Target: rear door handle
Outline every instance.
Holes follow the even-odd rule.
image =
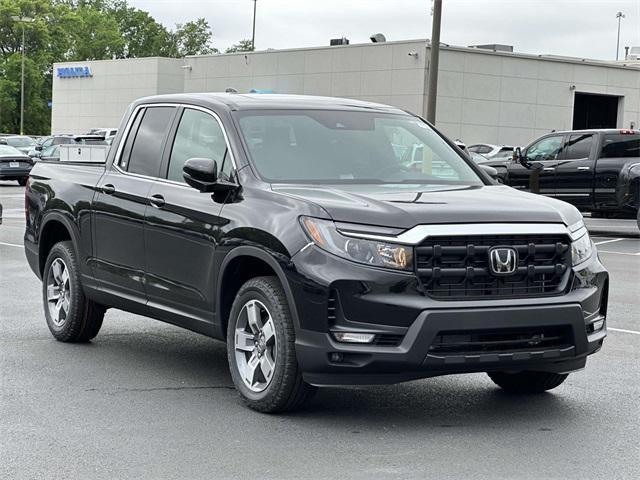
[[[163,196],[159,194],[154,194],[156,195],[152,195],[149,199],[150,204],[156,208],[161,208],[166,204],[165,200]]]
[[[590,167],[588,166],[581,166],[577,167],[577,170],[582,171],[586,171],[590,170]]]
[[[115,193],[116,191],[115,186],[111,184],[105,184],[107,185],[103,185],[101,188],[102,193],[109,195],[111,195]]]
[[[555,171],[555,167],[545,167],[544,166],[543,171]]]

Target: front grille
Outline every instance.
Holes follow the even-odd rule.
[[[489,236],[475,235],[455,237],[434,237],[426,239],[416,248],[415,268],[422,292],[431,297],[446,300],[483,298],[490,297],[513,298],[562,294],[571,266],[571,254],[569,239],[563,235],[518,236]],[[490,268],[489,250],[495,247],[511,247],[517,251],[518,260],[516,272],[508,275],[494,275]]]
[[[465,354],[479,354],[491,352],[514,352],[532,350],[562,349],[573,345],[572,336],[570,327],[543,327],[541,328],[534,328],[503,330],[451,331],[440,331],[429,348],[429,353],[438,355]]]

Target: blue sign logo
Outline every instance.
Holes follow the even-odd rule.
[[[65,67],[57,68],[57,76],[60,78],[87,78],[93,76],[91,71],[88,66],[82,66],[80,67]]]

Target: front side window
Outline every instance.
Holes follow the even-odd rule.
[[[173,117],[175,107],[149,107],[143,112],[139,112],[127,140],[120,166],[131,173],[154,177],[158,177],[162,158],[162,147]]]
[[[578,134],[576,135],[571,135],[566,145],[566,150],[565,159],[569,160],[580,159],[584,159],[590,156],[591,149],[593,142],[593,134]]]
[[[544,138],[530,146],[527,151],[526,155],[527,161],[542,161],[557,160],[559,157],[562,150],[562,136],[553,136]]]
[[[185,109],[180,121],[171,152],[167,177],[170,180],[184,183],[182,170],[185,162],[192,158],[206,158],[216,160],[221,179],[228,180],[224,175],[229,175],[228,170],[232,161],[228,158],[227,147],[222,129],[216,119],[209,114],[198,110]]]
[[[473,169],[430,127],[419,119],[408,115],[353,111],[307,110],[262,111],[239,112],[239,125],[253,164],[258,172],[265,180],[278,183],[361,184],[444,184],[483,185]]]

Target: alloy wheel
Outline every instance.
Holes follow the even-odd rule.
[[[52,263],[47,276],[47,303],[51,319],[53,323],[56,327],[61,327],[66,321],[69,313],[71,288],[70,284],[69,271],[64,261],[60,258],[56,258]]]
[[[245,385],[252,391],[258,393],[264,391],[269,385],[274,375],[276,364],[277,343],[273,318],[264,304],[257,300],[249,300],[242,308],[238,316],[234,338],[235,357],[238,371]]]

